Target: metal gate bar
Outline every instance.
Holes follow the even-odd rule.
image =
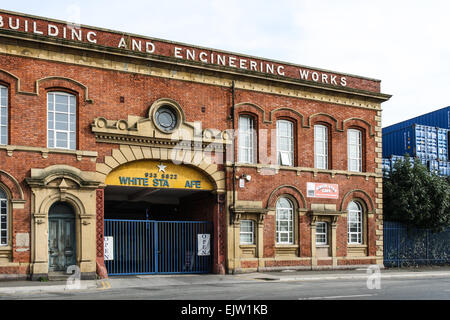
[[[213,248],[212,229],[212,223],[203,221],[169,221],[135,220],[105,219],[105,237],[113,237],[113,255],[112,260],[105,260],[105,265],[109,275],[156,274],[193,273],[207,273],[211,272]],[[198,256],[198,234],[210,234],[210,255]]]
[[[384,221],[384,265],[387,267],[397,267],[411,265],[438,264],[448,264],[450,261],[450,228],[439,233],[434,233],[430,230],[411,227],[407,228],[406,225],[398,222]]]

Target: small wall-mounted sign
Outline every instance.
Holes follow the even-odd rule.
[[[107,236],[105,237],[104,238],[104,260],[106,261],[110,260],[114,260],[113,240],[113,237],[111,236]]]
[[[338,184],[319,183],[307,182],[307,197],[322,198],[334,199],[338,199],[339,197],[339,188]]]
[[[210,234],[198,234],[198,256],[209,256],[210,254]]]

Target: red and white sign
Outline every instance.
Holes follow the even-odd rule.
[[[337,184],[319,183],[317,183],[307,182],[307,197],[322,198],[334,199],[338,199],[339,197],[339,188]]]

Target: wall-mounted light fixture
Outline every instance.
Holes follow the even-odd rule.
[[[252,181],[251,180],[251,175],[243,174],[240,176],[236,176],[237,179],[244,179],[248,182]]]

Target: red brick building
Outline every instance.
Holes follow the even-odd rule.
[[[56,272],[63,272],[71,265],[79,266],[83,278],[112,274],[210,272],[220,273],[288,268],[306,269],[351,267],[383,263],[381,140],[381,104],[391,96],[380,93],[380,81],[362,77],[86,26],[75,26],[59,21],[0,10],[0,216],[1,220],[0,277],[46,277]]]

